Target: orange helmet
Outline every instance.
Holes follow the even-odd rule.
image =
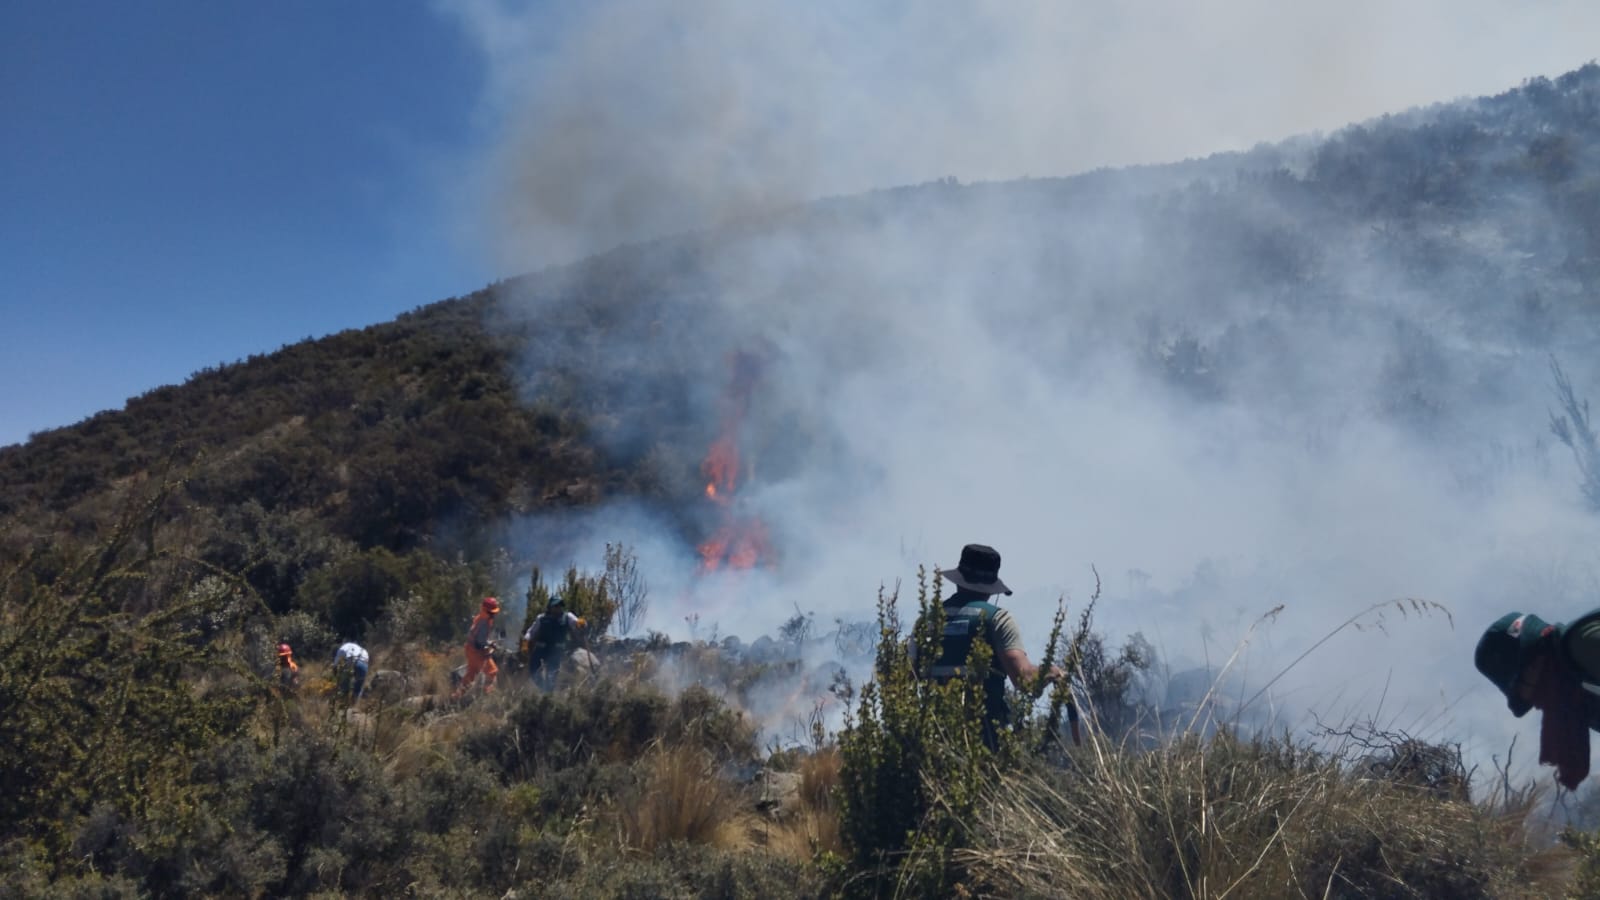
[[[292,655],[292,649],[287,642],[277,644],[277,654],[279,657],[283,657]]]
[[[487,613],[494,615],[500,613],[500,604],[496,597],[486,597],[482,602],[482,610]]]

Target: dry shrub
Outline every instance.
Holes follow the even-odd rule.
[[[739,829],[735,825],[741,802],[738,792],[718,775],[712,758],[702,750],[685,746],[658,746],[640,763],[643,778],[639,795],[622,804],[618,814],[622,840],[629,847],[649,853],[669,843],[681,842],[722,846],[740,842]]]
[[[1492,809],[1396,782],[1361,777],[1333,759],[1282,739],[1245,741],[1224,732],[1207,741],[1190,735],[1156,751],[1136,753],[1093,735],[1072,773],[1037,768],[1004,774],[980,806],[973,840],[957,854],[976,884],[1000,894],[1093,898],[1178,897],[1548,897],[1561,895],[1570,877],[1564,851],[1534,847],[1526,824],[1531,801]]]
[[[757,820],[748,826],[747,833],[752,843],[772,855],[793,862],[810,862],[816,860],[820,854],[844,852],[837,812],[827,812],[801,808],[791,815],[775,820]]]
[[[405,645],[401,649],[399,665],[394,665],[395,660],[390,660],[391,666],[406,675],[414,693],[426,697],[448,697],[452,689],[450,674],[452,670],[464,662],[464,652],[457,647],[455,652],[434,652],[419,648],[414,645]]]
[[[842,763],[842,755],[837,746],[825,748],[802,759],[799,770],[801,778],[797,823],[799,832],[805,837],[811,857],[821,853],[842,853],[844,849],[840,828],[838,796]]]
[[[799,780],[794,802],[780,807],[776,815],[754,818],[750,830],[751,842],[784,859],[800,862],[815,860],[821,854],[842,854],[845,850],[841,834],[837,792],[843,757],[835,745],[801,756],[797,765]]]
[[[801,778],[800,787],[800,800],[803,808],[818,810],[837,810],[837,799],[835,792],[839,786],[842,756],[837,746],[830,746],[802,757],[798,769]]]
[[[398,716],[391,733],[385,734],[382,743],[375,742],[374,751],[391,777],[404,779],[416,776],[441,760],[456,758],[458,745],[465,735],[491,727],[503,717],[505,701],[500,699],[498,693],[491,700],[447,712],[421,712],[407,708]]]
[[[589,900],[593,898],[713,898],[765,900],[769,898],[822,898],[831,896],[814,866],[791,862],[762,851],[747,852],[702,845],[681,844],[654,855],[602,853],[594,855],[594,863],[578,866],[569,874],[552,875],[537,867],[532,869],[525,888],[519,887],[517,896],[547,898],[551,900]]]

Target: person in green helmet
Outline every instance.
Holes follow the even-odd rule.
[[[562,664],[566,657],[569,641],[583,638],[587,624],[585,620],[567,611],[562,596],[552,596],[548,602],[546,612],[536,617],[524,635],[524,643],[529,653],[529,675],[535,687],[548,691],[555,688]]]
[[[1586,779],[1590,765],[1589,730],[1600,730],[1600,609],[1595,609],[1566,624],[1548,622],[1531,613],[1511,612],[1499,618],[1486,629],[1475,649],[1475,667],[1503,693],[1514,716],[1521,717],[1534,707],[1542,711],[1539,763],[1556,766],[1557,782],[1573,791]]]

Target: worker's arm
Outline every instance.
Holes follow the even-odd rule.
[[[1030,690],[1039,673],[1038,667],[1032,664],[1024,650],[1015,648],[998,652],[995,659],[1019,690]],[[1069,693],[1066,702],[1066,709],[1073,742],[1075,746],[1081,745],[1079,726],[1079,716],[1075,702]],[[1059,666],[1050,666],[1049,681],[1060,683],[1065,680],[1065,674]]]
[[[1020,632],[1009,612],[1002,609],[989,622],[989,639],[994,652],[994,661],[1020,691],[1030,689],[1038,673],[1038,667],[1032,663],[1023,647]],[[1051,679],[1062,678],[1059,667],[1051,666]]]
[[[1031,662],[1025,650],[1017,648],[1001,651],[995,656],[1001,668],[1010,678],[1015,686],[1020,690],[1032,685],[1038,674],[1038,667]],[[1050,668],[1050,680],[1055,681],[1065,676],[1063,672],[1057,665]]]

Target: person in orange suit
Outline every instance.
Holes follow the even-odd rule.
[[[486,693],[494,690],[498,669],[493,657],[496,642],[492,638],[494,621],[501,608],[497,598],[487,596],[482,602],[480,611],[472,621],[465,646],[466,664],[466,673],[453,691],[453,699],[459,699],[472,687],[481,671],[484,678]]]

